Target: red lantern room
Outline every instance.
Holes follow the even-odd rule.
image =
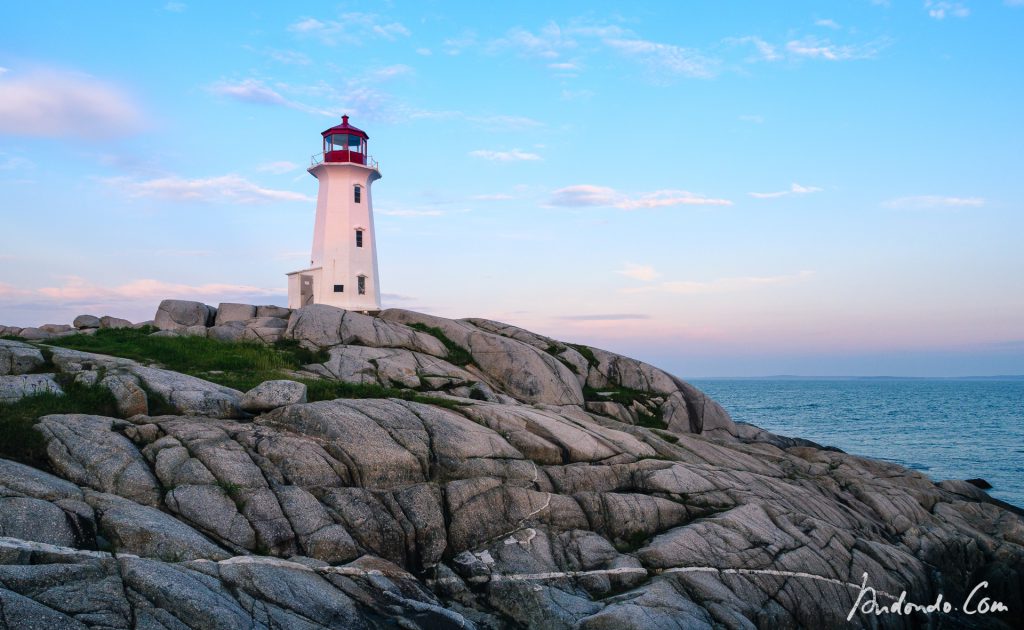
[[[332,163],[346,162],[367,165],[367,147],[368,135],[363,131],[349,124],[347,115],[343,115],[341,124],[322,132],[323,140],[323,161]]]

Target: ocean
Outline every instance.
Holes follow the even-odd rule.
[[[765,379],[695,379],[690,381],[724,406],[734,420],[748,422],[778,434],[808,439],[820,444],[834,446],[852,454],[895,462],[928,475],[932,480],[982,478],[992,484],[991,496],[1024,508],[1024,379],[819,379],[769,378]]]

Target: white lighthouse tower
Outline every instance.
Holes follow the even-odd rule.
[[[311,304],[326,304],[346,309],[367,312],[380,310],[380,294],[371,190],[372,183],[381,177],[376,161],[368,156],[367,148],[368,134],[350,125],[346,114],[341,124],[323,132],[323,152],[314,155],[308,172],[318,179],[319,184],[310,267],[288,274],[289,308],[298,308]]]

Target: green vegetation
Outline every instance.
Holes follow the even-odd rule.
[[[556,344],[551,344],[544,350],[546,352],[554,357],[571,371],[575,374],[579,374],[578,367],[563,357],[561,353],[566,349],[565,346],[560,346]]]
[[[3,438],[0,442],[0,456],[27,464],[37,468],[49,469],[45,451],[45,443],[40,433],[33,428],[40,417],[50,414],[81,413],[118,417],[116,402],[112,394],[106,389],[97,385],[92,387],[65,380],[62,384],[65,396],[46,392],[27,397],[13,403],[0,404],[0,434]]]
[[[447,362],[460,366],[464,366],[474,364],[472,354],[466,349],[449,339],[441,329],[436,327],[430,327],[421,323],[407,324],[412,329],[432,335],[440,341],[444,345],[448,352]]]
[[[93,335],[75,335],[47,341],[48,344],[78,350],[127,358],[146,363],[155,363],[167,369],[194,376],[243,391],[250,389],[267,380],[286,378],[288,370],[297,370],[306,364],[327,361],[326,352],[315,352],[302,347],[295,340],[285,340],[272,345],[255,342],[228,342],[194,336],[172,337],[159,337],[149,336],[157,329],[146,327],[139,329],[100,329]]]
[[[672,444],[675,444],[679,442],[679,437],[669,432],[662,430],[655,430],[654,433],[664,440]]]
[[[584,357],[591,368],[595,368],[600,364],[590,347],[584,345],[574,344],[567,344],[578,352]]]
[[[127,358],[143,362],[158,364],[167,369],[194,376],[229,387],[245,391],[267,380],[296,379],[288,371],[301,369],[304,365],[326,362],[329,357],[327,352],[310,350],[301,346],[297,340],[282,340],[272,345],[255,342],[228,342],[199,337],[152,337],[153,328],[138,329],[103,329],[92,335],[74,335],[47,342],[51,344],[78,350]],[[297,379],[307,385],[307,399],[311,402],[341,398],[398,398],[453,408],[462,406],[456,402],[423,395],[414,390],[382,387],[378,385],[348,383],[329,379]],[[172,414],[176,411],[156,392],[146,389],[151,415]]]
[[[155,363],[165,368],[245,391],[267,380],[295,377],[288,373],[310,363],[321,363],[328,359],[327,352],[306,350],[293,340],[282,341],[270,346],[256,342],[225,342],[199,337],[149,337],[155,328],[138,329],[102,329],[91,335],[74,335],[46,341],[50,345],[132,359],[145,363]],[[107,389],[98,385],[88,386],[76,382],[67,375],[56,375],[65,395],[44,392],[8,404],[0,403],[0,456],[44,469],[48,468],[43,436],[33,428],[40,417],[50,414],[79,413],[119,417],[115,398]],[[402,389],[324,379],[299,379],[307,385],[309,402],[342,398],[396,398],[455,409],[466,404],[428,395],[412,389]],[[176,410],[159,394],[144,386],[151,415],[175,414]],[[470,362],[466,350],[452,343],[437,328],[426,331],[437,336],[464,365]],[[38,371],[53,372],[52,351],[44,346],[39,346],[47,362]],[[230,494],[233,488],[224,488]]]
[[[639,402],[644,408],[648,407],[650,397],[648,393],[625,387],[613,387],[600,390],[584,385],[583,392],[585,401],[609,401],[618,403],[628,408],[632,407],[634,402]],[[646,413],[641,411],[638,415],[637,425],[654,429],[666,429],[667,425],[659,413],[653,414]]]

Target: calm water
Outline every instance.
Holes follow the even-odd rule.
[[[691,382],[721,403],[735,420],[748,422],[782,435],[804,438],[858,455],[889,460],[919,471],[936,480],[982,477],[993,485],[990,495],[1024,508],[1024,380],[880,380],[698,379]]]

